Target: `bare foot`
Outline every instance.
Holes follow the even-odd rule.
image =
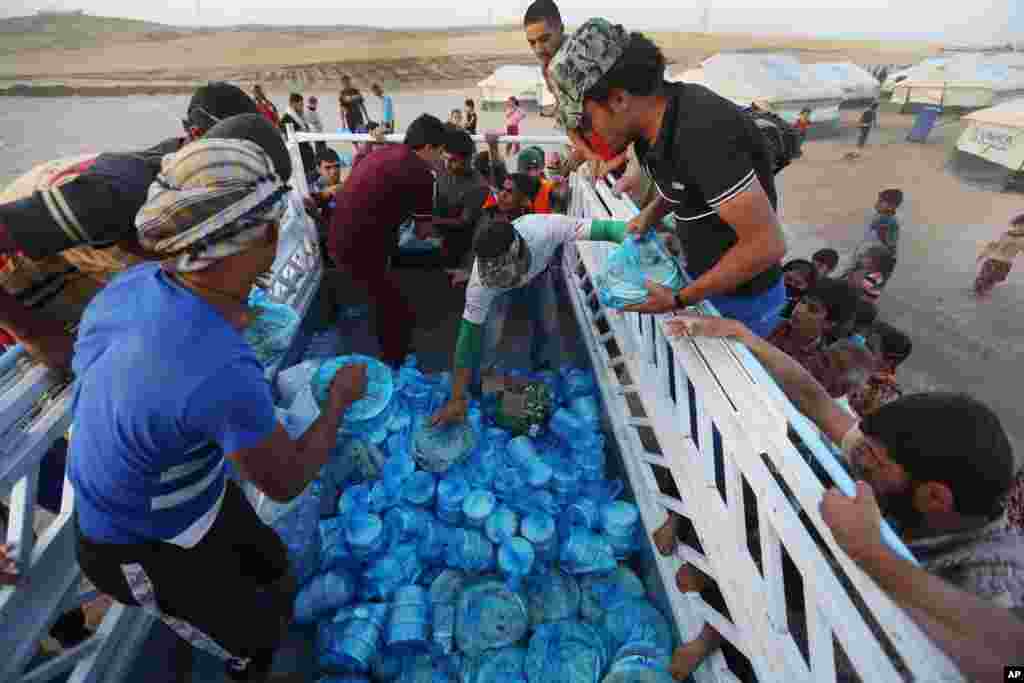
[[[721,636],[709,625],[705,624],[697,638],[676,648],[673,653],[668,672],[678,681],[683,681],[714,651],[718,648],[721,642]]]
[[[660,554],[664,556],[669,556],[674,553],[678,542],[677,537],[678,525],[681,519],[679,515],[672,511],[668,511],[668,517],[663,525],[656,530],[652,535],[652,539]]]
[[[682,593],[695,592],[701,592],[706,588],[709,578],[702,572],[691,565],[687,564],[683,564],[677,572],[675,579],[677,587]]]

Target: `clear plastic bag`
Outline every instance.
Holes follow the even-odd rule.
[[[245,329],[243,335],[254,351],[259,360],[266,366],[270,366],[280,361],[288,349],[301,323],[300,317],[290,306],[273,303],[264,298],[250,296],[250,307],[255,316],[252,321]]]
[[[674,290],[679,289],[684,283],[680,266],[665,249],[655,232],[651,230],[639,237],[628,237],[609,257],[604,270],[594,278],[600,300],[606,307],[619,308],[644,302],[648,296],[645,281],[650,280]]]

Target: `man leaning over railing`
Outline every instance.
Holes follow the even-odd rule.
[[[562,118],[578,129],[592,127],[617,152],[633,143],[642,166],[655,182],[658,197],[630,222],[630,231],[641,232],[673,213],[676,217],[693,282],[676,293],[659,286],[645,303],[631,310],[645,312],[665,312],[709,299],[723,315],[745,321],[758,335],[767,336],[778,323],[786,301],[780,265],[787,247],[775,208],[777,202],[773,160],[757,127],[736,106],[700,85],[665,82],[666,61],[660,49],[646,37],[600,20],[589,20],[578,29],[552,58],[548,72],[561,93],[558,103]]]
[[[929,393],[904,396],[858,421],[835,403],[822,386],[800,364],[735,320],[685,315],[666,322],[670,336],[724,337],[738,340],[750,349],[798,409],[835,443],[842,444],[843,459],[859,480],[857,498],[850,500],[835,490],[826,493],[821,510],[839,545],[906,610],[967,675],[986,681],[1024,652],[1024,625],[1008,612],[1024,608],[1024,539],[1009,527],[1003,503],[1014,479],[1014,456],[1007,436],[996,414],[979,402],[963,394]],[[884,513],[898,528],[923,570],[897,557],[880,543],[880,515]],[[721,640],[706,624],[696,653],[706,656]]]

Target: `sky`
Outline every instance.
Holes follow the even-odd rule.
[[[598,14],[640,30],[651,28],[697,30],[704,2],[712,1],[711,24],[713,31],[816,35],[824,37],[887,37],[941,39],[948,41],[985,42],[1000,40],[1024,40],[1024,0],[978,0],[942,3],[935,0],[781,0],[784,6],[760,0],[638,0],[636,5],[619,0],[560,0],[558,4],[567,22],[573,24]],[[280,0],[168,0],[160,3],[141,3],[136,0],[3,0],[0,17],[27,15],[39,9],[84,10],[91,14],[137,18],[178,25],[219,25],[245,23],[276,24],[353,24],[402,28],[451,26],[488,23],[490,19],[518,21],[529,2],[522,0],[448,0],[438,5],[425,0],[375,0],[364,4],[334,0],[295,0],[285,3]]]

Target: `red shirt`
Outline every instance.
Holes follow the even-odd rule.
[[[428,216],[432,215],[435,178],[430,166],[405,145],[394,145],[377,149],[353,168],[345,183],[336,196],[337,204],[333,212],[328,237],[328,249],[337,264],[347,264],[366,259],[379,259],[383,262],[397,248],[398,230],[401,224],[415,215]]]

